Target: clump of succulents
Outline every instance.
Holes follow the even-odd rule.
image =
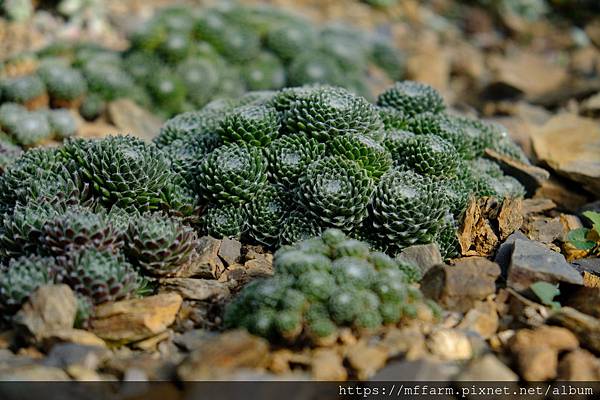
[[[361,331],[374,331],[386,324],[396,324],[416,316],[419,311],[427,310],[434,315],[438,312],[437,306],[424,300],[420,291],[411,285],[414,278],[414,267],[406,265],[382,253],[370,251],[368,244],[348,237],[340,230],[328,229],[319,237],[299,242],[293,246],[286,246],[277,251],[274,258],[275,274],[272,278],[251,282],[225,310],[225,325],[230,328],[239,327],[274,341],[285,341],[291,343],[306,342],[317,345],[332,343],[337,340],[339,328],[346,326]]]
[[[340,228],[350,236],[366,240],[376,248],[394,254],[408,245],[437,242],[446,258],[457,256],[455,233],[470,198],[482,196],[523,196],[523,188],[514,178],[506,176],[494,162],[482,158],[487,147],[502,151],[498,143],[510,143],[510,150],[503,154],[521,158],[518,147],[508,140],[503,130],[480,121],[447,114],[440,94],[429,86],[414,82],[399,82],[380,95],[377,106],[344,88],[319,85],[289,88],[276,92],[250,92],[236,103],[212,104],[205,110],[182,114],[169,121],[156,141],[170,157],[181,157],[181,165],[195,185],[194,190],[209,205],[200,225],[203,234],[246,238],[273,247],[284,245],[316,235],[330,227]],[[183,139],[212,137],[216,131],[221,141],[212,149],[204,147],[197,153],[178,143]],[[222,117],[206,119],[199,116],[211,114],[218,105]]]
[[[164,153],[153,144],[147,144],[128,135],[94,140],[70,139],[63,147],[30,149],[6,166],[0,178],[0,209],[3,213],[0,225],[0,253],[3,263],[0,274],[0,305],[9,317],[39,285],[60,282],[67,284],[80,296],[82,304],[93,305],[137,295],[146,289],[141,275],[148,275],[149,279],[169,275],[192,258],[197,243],[195,229],[189,224],[197,220],[198,206],[196,197]],[[12,287],[3,287],[4,282]]]

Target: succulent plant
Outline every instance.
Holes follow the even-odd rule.
[[[266,43],[267,47],[281,58],[286,61],[292,60],[300,53],[306,49],[316,46],[317,38],[317,33],[309,24],[280,24],[269,30],[266,37]]]
[[[4,173],[5,170],[21,156],[22,152],[21,148],[16,145],[6,141],[0,141],[0,175]]]
[[[429,85],[412,81],[402,81],[397,83],[392,87],[384,91],[378,98],[377,103],[381,106],[392,107],[404,113],[405,115],[412,116],[426,112],[438,113],[444,111],[445,108],[443,100],[439,93]]]
[[[339,78],[342,74],[341,68],[334,58],[324,53],[318,54],[314,52],[310,51],[297,55],[290,64],[288,69],[287,82],[289,86],[299,86],[305,84],[324,83],[333,84],[338,83]]]
[[[261,190],[248,205],[247,209],[249,233],[250,237],[259,242],[268,246],[273,246],[278,244],[284,221],[288,214],[289,203],[286,192],[277,187],[268,185]]]
[[[107,207],[115,206],[123,208],[142,210],[156,209],[160,201],[160,194],[169,176],[169,167],[161,152],[153,146],[149,146],[142,141],[130,136],[113,136],[100,140],[69,140],[63,149],[74,159],[83,176],[84,180],[90,183],[95,196]]]
[[[391,44],[387,39],[377,36],[371,43],[370,57],[376,65],[383,69],[393,80],[398,80],[403,77],[405,69],[405,56],[395,48]],[[379,0],[382,1],[391,1],[389,0]]]
[[[197,237],[193,229],[176,219],[159,214],[145,214],[138,218],[131,219],[126,235],[126,243],[125,252],[131,263],[142,269],[147,274],[154,276],[167,276],[172,275],[183,265],[189,261],[197,244]]]
[[[313,138],[309,138],[304,134],[292,134],[283,136],[273,141],[266,149],[266,155],[269,165],[269,175],[273,181],[288,188],[292,188],[296,187],[300,176],[304,174],[308,165],[324,156],[325,152],[325,146]]]
[[[183,82],[187,89],[187,98],[196,106],[200,107],[208,103],[221,83],[221,77],[219,71],[219,64],[212,60],[201,58],[191,58],[177,65],[175,71]]]
[[[342,158],[338,156],[322,158],[314,162],[308,166],[306,173],[300,180],[298,191],[300,200],[307,210],[326,225],[346,229],[351,229],[361,223],[366,216],[366,209],[371,197],[374,186],[373,180],[369,176],[366,170],[362,169],[356,162]]]
[[[14,314],[31,294],[40,286],[53,283],[54,277],[56,273],[57,267],[54,259],[50,257],[43,257],[32,255],[11,259],[6,269],[0,272],[0,308],[5,317]]]
[[[463,124],[444,114],[437,114],[428,112],[417,115],[408,120],[408,130],[417,134],[432,134],[440,137],[450,142],[461,156],[466,159],[471,159],[476,157],[477,153],[477,149],[472,139],[463,128]]]
[[[40,111],[30,112],[23,114],[9,130],[10,133],[14,136],[16,141],[22,145],[26,146],[30,146],[38,144],[45,139],[49,138],[52,134],[52,130],[47,117],[45,113]]]
[[[135,294],[139,284],[139,276],[133,268],[119,253],[115,254],[111,249],[102,250],[84,247],[77,251],[70,252],[67,257],[60,260],[60,270],[57,276],[57,280],[68,285],[77,293],[89,298],[93,304],[100,304],[105,302],[121,300]]]
[[[106,102],[102,98],[100,95],[92,94],[88,94],[82,102],[79,108],[80,115],[87,120],[93,120],[99,117],[104,111],[106,106]]]
[[[19,104],[15,103],[10,103],[6,102],[8,103],[3,103],[0,107],[0,126],[4,131],[9,132],[14,129],[20,119],[24,116],[28,114],[27,109],[23,106]]]
[[[227,115],[222,122],[218,130],[219,135],[225,143],[239,142],[254,146],[265,146],[278,136],[280,124],[278,115],[275,109],[270,107],[249,105],[236,108]]]
[[[404,141],[403,145],[398,146],[394,155],[399,162],[412,168],[421,174],[433,176],[451,176],[455,175],[460,158],[454,147],[447,141],[438,136],[432,135],[416,135]]]
[[[457,234],[458,225],[451,214],[446,214],[443,220],[442,226],[436,237],[436,243],[438,244],[442,257],[446,260],[459,256],[460,250]]]
[[[123,97],[127,97],[129,91],[134,87],[134,83],[131,77],[122,69],[118,66],[106,63],[87,63],[83,69],[83,73],[87,81],[89,89],[92,93],[99,95],[104,100],[109,101]]]
[[[299,210],[297,210],[289,213],[283,221],[279,238],[279,245],[285,245],[292,244],[303,240],[312,238],[319,235],[323,230],[320,221],[309,215]]]
[[[393,169],[382,177],[376,190],[369,208],[371,220],[379,235],[388,241],[392,241],[398,246],[402,247],[414,244],[431,242],[439,229],[439,222],[445,211],[445,201],[436,191],[436,186],[429,184],[427,180],[410,171],[398,169]]]
[[[368,172],[369,176],[375,179],[379,179],[392,165],[392,157],[385,147],[371,138],[367,136],[353,134],[339,136],[333,139],[329,145],[332,154],[341,156],[347,159],[355,161]]]
[[[87,91],[87,83],[81,72],[72,68],[59,65],[53,65],[38,72],[45,84],[49,95],[54,104],[61,106],[68,106],[73,102],[82,99]]]
[[[175,63],[186,59],[190,53],[192,48],[192,44],[188,34],[184,32],[179,32],[173,31],[168,33],[162,42],[158,47],[158,53],[167,61],[171,63]]]
[[[170,71],[166,70],[162,70],[157,72],[147,84],[149,92],[157,106],[166,111],[167,114],[177,113],[183,111],[183,106],[186,96],[186,89],[183,81],[176,75]]]
[[[216,238],[221,238],[225,237],[234,238],[241,238],[247,229],[247,216],[245,210],[236,204],[220,204],[208,207],[200,219],[200,223],[202,232]]]
[[[62,109],[56,110],[51,110],[47,112],[47,118],[53,135],[59,139],[63,139],[68,138],[74,136],[77,132],[77,123],[76,121],[69,111]]]
[[[263,52],[249,62],[244,65],[241,71],[242,76],[249,90],[265,90],[283,87],[286,81],[286,74],[284,66],[280,60],[275,56],[267,52]]]
[[[34,75],[30,75],[28,76],[14,78],[3,81],[0,86],[2,95],[2,97],[5,101],[23,104],[29,103],[42,96],[46,95],[46,88],[43,81],[38,77]]]
[[[252,199],[258,190],[266,184],[267,178],[267,164],[259,148],[230,144],[218,148],[207,156],[204,161],[200,164],[197,177],[200,194],[210,201],[225,203],[244,203]]]
[[[4,258],[9,258],[36,253],[38,251],[45,223],[55,217],[59,212],[50,204],[39,204],[34,203],[25,205],[18,203],[11,212],[3,215],[2,227],[0,237],[0,250]]]
[[[408,284],[410,278],[403,270],[403,264],[381,253],[371,253],[364,243],[346,238],[340,231],[326,230],[322,237],[303,241],[278,251],[274,259],[275,274],[272,278],[254,281],[246,286],[234,301],[227,306],[224,317],[226,327],[241,327],[275,342],[282,341],[294,343],[305,338],[315,345],[335,342],[339,328],[345,326],[358,330],[376,330],[384,323],[396,323],[409,316],[405,308],[426,305],[417,289],[411,289]],[[329,255],[323,254],[323,248],[329,249]],[[359,254],[358,258],[346,254]]]
[[[216,131],[220,121],[208,113],[201,111],[190,111],[178,115],[170,119],[162,126],[158,136],[154,139],[154,143],[159,147],[164,147],[179,139],[188,139],[192,137],[197,137],[202,140],[197,140],[197,144],[204,143],[206,148],[207,153],[213,150],[222,143],[220,138]]]
[[[383,124],[371,105],[363,98],[341,88],[323,88],[315,90],[307,96],[297,100],[286,115],[285,123],[287,131],[294,132],[302,132],[322,142],[327,142],[337,136],[351,133],[371,135],[382,130]]]
[[[78,207],[72,207],[62,213],[46,221],[43,227],[43,234],[41,238],[41,246],[43,251],[56,257],[63,256],[67,253],[85,247],[92,247],[102,250],[110,249],[117,251],[123,244],[123,239],[120,233],[113,226],[105,213],[98,213],[86,208]]]
[[[389,107],[377,106],[377,110],[382,121],[386,131],[405,130],[408,128],[408,119],[406,115],[401,111],[395,108]]]

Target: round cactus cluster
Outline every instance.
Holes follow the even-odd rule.
[[[420,271],[417,267],[402,262],[383,253],[370,251],[369,244],[348,237],[340,230],[331,228],[324,231],[322,236],[299,242],[292,246],[286,246],[275,252],[274,263],[275,275],[271,278],[252,282],[244,288],[234,301],[227,306],[224,317],[226,326],[243,328],[274,341],[305,342],[318,345],[331,344],[337,340],[339,328],[347,326],[360,331],[373,331],[385,324],[396,324],[425,312],[435,318],[439,310],[436,304],[424,300],[420,291],[412,285],[419,277]]]
[[[366,241],[379,250],[394,254],[408,245],[437,242],[446,258],[457,256],[456,230],[470,197],[484,196],[511,197],[524,195],[524,189],[517,180],[504,174],[498,165],[483,157],[487,147],[526,162],[522,152],[508,137],[502,127],[447,113],[441,95],[430,86],[404,80],[380,94],[375,105],[346,89],[325,85],[315,85],[287,88],[280,91],[251,92],[236,101],[215,101],[198,111],[181,114],[168,121],[154,143],[176,161],[177,167],[193,186],[196,194],[208,207],[200,220],[202,233],[218,237],[227,236],[241,238],[275,248],[317,235],[327,228],[339,228],[351,237]]]
[[[93,305],[133,296],[144,287],[145,280],[173,275],[196,255],[197,233],[188,223],[196,221],[199,208],[196,199],[171,160],[155,146],[127,135],[94,140],[68,139],[63,147],[30,149],[14,160],[0,175],[0,208],[3,213],[0,224],[0,255],[3,265],[0,269],[0,310],[9,318],[39,285],[57,282],[68,284],[80,297],[83,305]]]

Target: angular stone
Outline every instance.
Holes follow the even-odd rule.
[[[317,348],[312,354],[310,365],[311,377],[316,380],[343,381],[347,380],[347,371],[343,364],[343,358],[334,349],[322,348]]]
[[[559,363],[557,380],[562,381],[582,381],[591,382],[600,380],[600,359],[599,359],[589,352],[583,349],[577,349],[562,357]]]
[[[600,195],[600,128],[595,120],[588,118],[580,117],[576,115],[563,113],[556,116],[535,131],[532,137],[534,151],[539,161],[545,163],[559,174],[583,185],[587,190],[596,195]]]
[[[269,346],[267,340],[251,335],[245,331],[237,330],[226,332],[202,343],[177,367],[177,374],[181,380],[186,381],[213,379],[226,376],[236,369],[241,368],[248,368],[252,369],[261,368],[267,365],[269,356]]]
[[[225,269],[225,267],[218,255],[219,249],[221,245],[221,241],[210,236],[204,236],[199,239],[196,249],[196,255],[185,267],[178,271],[177,276],[183,278],[197,277],[202,278],[213,279],[218,278]]]
[[[433,355],[438,357],[442,360],[449,361],[467,360],[471,358],[473,354],[473,350],[468,337],[464,333],[459,330],[453,329],[447,329],[445,328],[436,330],[430,334],[427,343],[428,348]]]
[[[240,261],[241,257],[241,250],[242,246],[240,242],[234,239],[224,238],[221,242],[218,253],[219,257],[222,259],[226,266],[231,265]]]
[[[562,254],[550,250],[541,244],[536,242],[517,239],[515,242],[508,273],[507,284],[516,290],[521,291],[526,290],[534,283],[538,281],[546,281],[552,283],[564,282],[579,285],[583,285],[583,279],[579,273],[567,262]]]
[[[106,348],[102,347],[81,345],[70,343],[56,344],[42,363],[47,366],[62,368],[64,369],[70,366],[77,365],[91,370],[95,370],[103,359],[107,358],[110,353]]]
[[[385,348],[377,346],[369,346],[363,342],[359,342],[358,344],[349,348],[346,355],[349,365],[353,368],[359,380],[365,380],[373,376],[376,372],[384,367],[388,357],[388,353]]]
[[[411,263],[419,267],[424,274],[435,265],[444,263],[440,253],[438,245],[434,243],[430,243],[430,244],[410,246],[402,250],[402,252],[398,255],[398,259],[405,262]]]
[[[549,323],[557,324],[566,328],[575,334],[583,346],[597,354],[600,354],[600,320],[569,307],[562,307],[551,315],[549,319]]]
[[[552,210],[556,208],[556,203],[550,199],[542,198],[532,198],[528,199],[523,199],[523,215],[542,213]]]
[[[96,307],[94,315],[90,323],[91,331],[104,340],[122,343],[128,343],[144,339],[160,333],[166,330],[168,326],[172,324],[182,303],[181,295],[174,293],[167,293],[143,298],[103,304]]]
[[[175,292],[181,295],[183,299],[190,300],[199,300],[197,301],[219,298],[225,298],[229,296],[230,292],[228,286],[221,282],[215,280],[187,278],[169,278],[160,280],[160,292]]]
[[[465,312],[472,308],[476,301],[482,300],[496,291],[495,281],[501,273],[498,265],[482,257],[472,257],[459,260],[455,266],[437,265],[429,270],[421,282],[421,289],[425,296],[435,300],[444,308],[455,311]]]
[[[206,330],[200,329],[191,330],[179,335],[176,335],[173,340],[176,345],[189,352],[190,352],[200,346],[202,343],[215,335],[215,333]]]
[[[494,260],[501,268],[503,275],[506,275],[509,267],[510,263],[511,256],[514,249],[514,244],[517,239],[528,240],[527,236],[520,231],[516,231],[516,232],[512,234],[501,244],[496,253]]]
[[[246,261],[244,265],[246,274],[250,277],[267,277],[273,275],[273,254],[257,254],[256,257],[250,260]]]
[[[377,344],[388,351],[388,359],[402,355],[408,360],[414,360],[423,357],[427,350],[424,335],[418,327],[408,327],[401,329],[393,328],[385,332],[381,341]]]
[[[39,342],[46,334],[53,331],[73,328],[77,310],[77,299],[69,286],[63,284],[42,286],[35,291],[14,318],[13,321],[17,330],[29,338]]]
[[[486,354],[479,358],[472,361],[465,370],[460,373],[455,379],[458,381],[492,381],[517,382],[520,378],[509,367],[492,354]]]

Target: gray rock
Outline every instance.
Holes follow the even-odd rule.
[[[215,280],[205,279],[181,278],[168,278],[160,281],[162,292],[176,292],[181,295],[183,299],[192,300],[206,300],[216,298],[228,297],[230,293],[228,286],[224,283]]]
[[[600,276],[600,258],[596,257],[592,258],[585,258],[576,260],[572,262],[573,267],[581,273],[588,272],[595,275]]]
[[[205,330],[199,329],[188,331],[180,335],[174,336],[173,342],[179,347],[189,352],[200,346],[204,342],[209,339],[214,337],[215,333]]]
[[[583,277],[567,262],[562,254],[555,252],[536,242],[518,239],[514,242],[514,247],[508,272],[507,285],[519,291],[527,290],[533,282],[542,281],[546,281],[552,283],[564,282],[579,285],[583,285]]]
[[[528,194],[531,195],[550,177],[550,173],[545,169],[521,162],[512,158],[503,155],[490,149],[486,149],[486,157],[490,158],[499,164],[505,173],[514,177],[524,186]]]
[[[219,249],[221,245],[221,241],[210,236],[204,236],[199,239],[196,249],[196,255],[185,267],[178,271],[177,276],[182,278],[197,277],[211,279],[218,278],[225,269],[222,261],[218,255]]]
[[[436,301],[445,309],[454,311],[465,312],[474,307],[477,301],[485,299],[489,295],[495,292],[496,287],[495,282],[500,274],[499,266],[483,257],[470,257],[457,260],[456,265],[452,266],[444,265],[437,265],[430,269],[421,281],[421,288],[424,295]]]
[[[66,372],[58,368],[34,364],[22,366],[10,370],[4,371],[0,371],[0,381],[45,381],[43,382],[69,381],[70,379]],[[40,396],[36,396],[31,393],[28,394],[33,397],[42,397],[42,393],[38,393]],[[0,397],[4,398],[1,394]]]
[[[396,257],[400,260],[417,265],[421,269],[423,276],[431,268],[435,265],[444,263],[437,244],[433,243],[428,244],[408,246]]]
[[[81,345],[69,343],[64,343],[53,346],[51,351],[43,362],[43,365],[51,367],[56,367],[65,369],[71,366],[80,366],[91,370],[95,370],[103,359],[107,357],[110,353],[107,349],[102,347]]]
[[[448,382],[460,371],[460,367],[456,363],[434,361],[423,359],[413,361],[407,361],[391,362],[372,377],[370,381],[425,381]]]
[[[501,268],[502,274],[506,276],[509,267],[512,253],[514,248],[514,244],[517,239],[528,240],[525,234],[524,235],[521,231],[517,231],[510,235],[500,246],[495,256],[494,260]]]
[[[77,309],[77,299],[69,286],[62,284],[57,285],[48,285],[40,287],[31,295],[29,299],[13,319],[16,329],[26,337],[35,341],[40,341],[44,336],[52,331],[72,328],[75,320]]]
[[[242,245],[239,241],[234,239],[224,238],[221,243],[218,253],[219,257],[222,259],[226,266],[231,265],[240,261],[241,257],[241,253]]]

